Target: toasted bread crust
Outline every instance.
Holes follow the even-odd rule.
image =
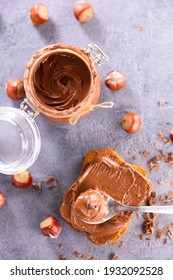
[[[105,155],[109,156],[109,157],[117,163],[121,165],[121,164],[125,163],[125,160],[121,157],[118,154],[118,153],[111,149],[107,148],[104,149],[100,151],[96,150],[93,150],[86,154],[83,164],[81,173],[82,172],[83,172],[88,165],[93,161],[96,156]],[[147,171],[143,168],[139,166],[126,163],[127,164],[129,165],[142,175],[145,177],[147,176]]]

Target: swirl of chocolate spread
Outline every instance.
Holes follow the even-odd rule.
[[[99,221],[105,217],[109,212],[109,209],[107,203],[107,196],[102,193],[96,190],[90,189],[84,192],[79,195],[74,203],[74,210],[77,217],[82,220],[95,222]]]
[[[48,106],[52,107],[58,111],[62,111],[70,109],[76,106],[82,102],[87,95],[90,87],[91,79],[90,73],[88,68],[86,64],[82,59],[72,54],[64,53],[54,54],[49,56],[42,61],[39,66],[35,73],[34,80],[34,85],[36,93],[40,100]]]

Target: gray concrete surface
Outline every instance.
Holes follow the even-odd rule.
[[[75,126],[61,126],[50,122],[40,117],[37,121],[42,137],[42,148],[39,158],[30,169],[35,181],[43,181],[47,175],[55,175],[60,183],[56,189],[48,190],[43,186],[42,192],[31,189],[20,191],[13,188],[10,183],[10,176],[0,174],[0,189],[7,196],[7,204],[0,212],[0,259],[59,259],[60,254],[66,255],[68,259],[75,259],[73,251],[91,255],[97,259],[108,260],[114,252],[118,254],[120,259],[173,259],[173,242],[170,238],[167,245],[162,244],[164,240],[156,240],[156,232],[151,238],[151,245],[147,240],[141,241],[139,237],[141,233],[142,217],[133,216],[128,231],[121,239],[124,243],[123,248],[119,248],[118,243],[99,246],[92,244],[83,234],[73,231],[60,216],[59,209],[64,191],[72,184],[79,174],[84,155],[92,149],[98,149],[109,147],[114,149],[129,162],[140,165],[147,168],[147,160],[139,154],[139,150],[146,150],[155,156],[157,148],[163,148],[163,143],[156,140],[158,131],[162,131],[167,137],[173,125],[173,101],[172,97],[173,87],[173,2],[169,0],[153,0],[149,1],[135,0],[131,1],[125,0],[90,1],[93,5],[95,12],[95,16],[90,22],[83,24],[78,23],[72,14],[72,4],[76,1],[43,1],[49,8],[50,19],[45,25],[34,27],[29,18],[29,8],[34,1],[0,0],[0,106],[12,106],[18,108],[20,103],[12,101],[6,96],[4,88],[7,81],[13,77],[22,77],[27,62],[35,51],[47,45],[58,42],[63,42],[72,44],[82,48],[88,43],[96,43],[106,52],[110,59],[108,63],[101,67],[99,71],[103,81],[106,74],[109,70],[118,69],[124,72],[127,77],[127,84],[120,92],[110,92],[103,83],[101,101],[113,101],[117,104],[113,110],[96,110]],[[61,221],[63,229],[58,239],[48,239],[41,235],[39,229],[39,223],[45,216],[53,214],[54,210],[58,211],[56,217]],[[142,114],[144,125],[137,135],[128,135],[121,129],[121,121],[123,114],[128,111],[135,111]],[[160,173],[149,173],[149,177],[154,183],[156,192],[161,195],[172,189],[170,182],[173,178],[173,171],[162,164]],[[169,223],[173,222],[173,216],[160,215],[157,219],[159,226],[163,227]],[[171,144],[165,151],[173,151]],[[163,184],[159,185],[158,180],[163,178]],[[163,106],[159,107],[157,102],[162,101]],[[170,99],[170,104],[165,104],[166,99]],[[58,247],[62,242],[63,248]],[[139,32],[139,25],[143,27]],[[133,154],[128,154],[129,150]],[[164,176],[165,171],[168,175]]]

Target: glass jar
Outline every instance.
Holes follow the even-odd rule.
[[[39,154],[41,146],[40,134],[35,119],[39,114],[47,118],[52,121],[59,123],[70,123],[75,116],[83,117],[89,112],[85,109],[97,103],[101,92],[101,80],[96,65],[101,65],[109,59],[98,46],[94,44],[89,45],[83,49],[78,48],[74,46],[61,43],[48,46],[36,52],[29,61],[24,72],[24,85],[26,94],[26,98],[21,104],[20,109],[8,107],[0,107],[0,173],[7,174],[15,174],[27,169],[35,162]]]

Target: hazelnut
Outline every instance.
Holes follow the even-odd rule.
[[[114,91],[119,90],[124,87],[124,86],[126,82],[126,78],[122,72],[117,70],[118,71],[114,70],[113,70],[111,71],[106,75],[105,82],[106,85],[109,89]]]
[[[15,188],[20,189],[25,189],[31,186],[32,184],[32,177],[28,170],[26,170],[22,172],[17,174],[12,175],[11,179],[11,183]]]
[[[5,205],[6,201],[6,199],[3,193],[0,191],[0,209]]]
[[[79,22],[86,22],[90,20],[94,15],[94,11],[92,6],[88,3],[84,1],[79,1],[75,3],[73,7],[73,11],[76,18]]]
[[[173,128],[170,132],[170,139],[172,142],[173,144]]]
[[[142,125],[142,119],[140,115],[132,112],[128,112],[130,113],[125,114],[122,121],[122,126],[125,131],[131,134],[135,133],[139,130]]]
[[[5,89],[8,96],[9,97],[13,99],[21,99],[25,96],[25,92],[24,87],[23,80],[15,78],[16,79],[11,79],[6,85]]]
[[[40,224],[40,229],[43,235],[44,235],[51,238],[57,238],[59,235],[62,229],[62,227],[59,221],[55,218],[51,216],[43,220]]]
[[[43,4],[40,3],[36,4],[32,5],[32,6],[30,10],[30,17],[32,21],[35,25],[37,25],[45,23],[48,19],[48,10],[46,6]]]

